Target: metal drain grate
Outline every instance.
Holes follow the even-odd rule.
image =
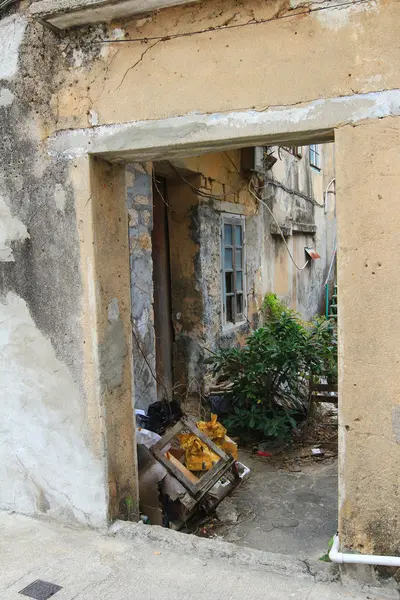
[[[63,588],[55,584],[51,583],[41,580],[36,580],[23,589],[19,593],[35,600],[47,600],[60,590]]]

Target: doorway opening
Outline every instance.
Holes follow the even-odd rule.
[[[160,472],[151,492],[141,486],[141,512],[148,521],[260,549],[315,558],[322,556],[337,525],[337,384],[332,363],[332,372],[321,370],[303,372],[304,358],[279,348],[283,362],[276,373],[278,383],[273,390],[265,384],[265,397],[249,390],[250,403],[238,406],[232,390],[239,379],[233,371],[228,379],[215,365],[220,352],[230,350],[239,353],[279,315],[287,314],[285,323],[296,323],[282,341],[319,331],[327,346],[336,343],[336,303],[335,272],[336,240],[334,144],[239,148],[134,166],[143,197],[143,178],[147,178],[148,198],[138,200],[139,258],[143,258],[143,236],[147,236],[147,259],[152,275],[147,292],[146,311],[133,308],[134,326],[141,336],[142,350],[135,358],[136,407],[145,413],[154,402],[176,401],[184,414],[197,422],[208,422],[214,413],[237,445],[239,462],[250,468],[250,477],[205,520],[204,509],[199,524],[182,522],[182,513],[160,483],[166,475]],[[260,405],[271,403],[280,408],[270,413],[275,429],[261,428],[258,416]],[[188,449],[174,447],[173,459],[188,470]],[[156,459],[149,453],[139,454],[139,466],[146,475]],[[309,416],[311,383],[322,388]],[[149,515],[151,493],[157,497],[158,513]],[[133,286],[143,270],[143,264],[132,273]],[[200,481],[207,469],[189,472]],[[152,432],[160,436],[174,424],[173,419],[166,427]],[[143,287],[137,298],[143,310]],[[144,204],[150,217],[142,222]],[[151,382],[143,395],[143,381]],[[320,356],[321,364],[333,357]],[[284,423],[279,431],[278,416]]]

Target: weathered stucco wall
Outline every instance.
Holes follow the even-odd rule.
[[[298,270],[290,259],[271,216],[266,209],[262,206],[267,234],[273,229],[274,235],[272,239],[267,237],[262,265],[263,271],[264,293],[272,290],[282,298],[287,305],[295,309],[305,320],[309,320],[320,312],[324,312],[324,293],[323,284],[327,275],[335,245],[336,233],[334,184],[328,189],[326,210],[324,206],[326,188],[335,176],[334,163],[334,144],[318,145],[321,158],[321,171],[310,167],[308,146],[301,147],[301,157],[295,156],[283,148],[274,147],[270,149],[278,159],[267,175],[289,189],[304,194],[308,199],[289,192],[272,184],[267,185],[264,195],[265,200],[273,210],[276,218],[282,226],[286,225],[293,231],[286,239],[297,265],[302,268],[308,257],[305,252],[305,247],[315,248],[321,258],[311,262],[304,270]],[[309,225],[310,231],[306,232]]]
[[[31,515],[43,513],[66,522],[75,521],[98,527],[106,522],[108,510],[107,470],[100,409],[88,383],[92,375],[93,354],[89,357],[85,348],[86,335],[82,313],[86,299],[81,271],[83,257],[80,252],[81,227],[77,217],[78,196],[89,180],[88,170],[70,162],[51,159],[38,143],[43,132],[42,103],[47,103],[51,90],[45,86],[53,64],[53,36],[37,25],[28,26],[22,17],[6,17],[0,21],[0,212],[0,311],[1,315],[0,352],[1,371],[0,508],[16,510]],[[78,170],[86,183],[76,185]]]
[[[399,351],[400,327],[397,316],[400,281],[398,271],[400,252],[398,237],[400,222],[400,180],[398,142],[400,138],[400,118],[370,122],[357,128],[345,127],[336,133],[338,224],[339,243],[338,268],[340,367],[339,393],[340,401],[340,530],[344,546],[366,553],[400,555],[400,522],[399,518],[400,410],[398,386],[400,375]]]
[[[201,286],[200,242],[198,227],[198,196],[193,190],[172,172],[167,180],[168,225],[170,245],[171,303],[174,335],[173,354],[173,373],[175,393],[180,397],[186,411],[194,416],[198,413],[198,402],[199,381],[201,377],[204,352],[202,345],[205,335],[205,329],[203,318],[205,309]],[[201,176],[186,173],[185,176],[191,184],[197,187],[201,184]]]
[[[335,205],[334,196],[328,195],[329,201],[325,212],[324,199],[326,187],[334,176],[333,144],[320,145],[322,169],[318,171],[310,167],[308,147],[303,147],[301,159],[284,150],[273,146],[267,150],[278,159],[272,169],[266,172],[266,177],[273,182],[260,192],[282,227],[289,226],[293,230],[287,240],[297,263],[302,267],[307,259],[304,247],[315,247],[321,257],[301,272],[295,269],[269,212],[261,203],[257,203],[248,191],[248,178],[241,170],[241,150],[206,155],[181,161],[185,167],[201,174],[201,190],[215,197],[210,199],[198,197],[198,227],[200,259],[198,270],[201,281],[200,287],[204,298],[204,324],[208,334],[208,340],[214,344],[222,329],[221,302],[221,283],[220,266],[221,262],[220,233],[221,215],[231,213],[245,216],[246,229],[246,255],[248,318],[252,322],[259,311],[266,292],[275,292],[306,319],[310,319],[323,308],[323,283],[328,270],[335,243]],[[307,198],[289,192],[302,192]],[[311,226],[310,233],[303,232],[301,228],[306,229]],[[283,184],[287,190],[281,188],[278,184]]]
[[[90,173],[91,191],[86,209],[91,211],[93,222],[93,237],[82,238],[84,244],[93,243],[94,258],[93,263],[94,268],[93,277],[96,285],[95,328],[97,335],[99,382],[99,400],[104,426],[108,488],[108,513],[111,518],[138,516],[138,494],[136,484],[136,462],[135,423],[133,408],[130,277],[127,267],[129,261],[128,214],[125,201],[126,183],[125,165],[111,164],[94,156],[90,161]]]
[[[65,73],[65,80],[52,99],[53,105],[58,107],[58,129],[91,125],[91,111],[95,111],[98,124],[181,115],[194,111],[209,113],[255,108],[261,111],[270,106],[293,105],[302,101],[363,93],[400,87],[400,52],[395,25],[400,19],[400,7],[397,1],[361,3],[339,9],[319,8],[313,12],[303,6],[296,17],[289,0],[266,2],[251,0],[240,6],[233,0],[215,0],[189,6],[166,9],[147,18],[116,23],[104,36],[108,39],[138,39],[140,41],[102,44],[98,62],[78,65]],[[99,47],[86,42],[85,53]],[[217,30],[225,24],[231,28]],[[168,38],[163,41],[152,37]],[[257,20],[262,22],[244,25]]]

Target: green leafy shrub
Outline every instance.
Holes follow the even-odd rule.
[[[295,312],[285,307],[274,294],[265,297],[263,308],[266,323],[255,331],[247,338],[245,347],[222,349],[209,360],[213,373],[221,381],[231,381],[232,411],[223,421],[229,432],[245,438],[271,438],[288,439],[297,422],[304,415],[308,389],[307,380],[311,375],[324,376],[334,377],[334,366],[336,351],[332,326],[326,320],[318,319],[311,323],[305,324],[298,318]]]
[[[313,359],[311,365],[311,376],[318,377],[325,377],[328,383],[337,383],[338,379],[337,341],[337,336],[336,325],[332,321],[322,317],[317,317],[311,322],[306,325],[309,341],[308,353],[312,354]]]

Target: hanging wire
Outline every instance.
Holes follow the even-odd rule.
[[[374,0],[350,0],[344,1],[337,0],[337,4],[332,4],[333,0],[329,0],[330,4],[326,6],[326,0],[320,0],[318,1],[305,3],[305,5],[299,5],[298,8],[290,8],[287,13],[267,18],[253,18],[244,23],[234,23],[212,26],[202,29],[191,31],[185,31],[178,34],[146,36],[124,39],[111,39],[95,40],[87,43],[90,45],[103,44],[147,43],[154,40],[165,42],[179,38],[221,31],[229,29],[235,29],[269,23],[279,20],[292,18],[310,14],[316,12],[341,10],[358,5],[369,4]],[[5,0],[10,2],[16,0]]]
[[[283,190],[290,195],[297,196],[303,199],[320,208],[324,208],[326,206],[323,204],[321,204],[311,197],[299,191],[291,189],[286,186],[280,182],[267,178],[264,175],[264,180],[268,183],[263,187],[267,187],[267,185],[271,185],[279,188]]]
[[[168,208],[170,207],[169,203],[168,203],[163,194],[159,188],[157,183],[157,179],[156,174],[153,169],[153,172],[152,177],[154,186],[161,199]]]
[[[298,266],[293,256],[287,243],[283,232],[278,221],[272,211],[268,205],[264,200],[259,197],[254,188],[254,174],[249,182],[248,190],[253,197],[264,206],[265,206],[272,217],[278,228],[280,234],[284,243],[289,256],[296,269],[300,271],[304,270],[309,263],[310,259],[307,260],[305,264],[301,267]]]

